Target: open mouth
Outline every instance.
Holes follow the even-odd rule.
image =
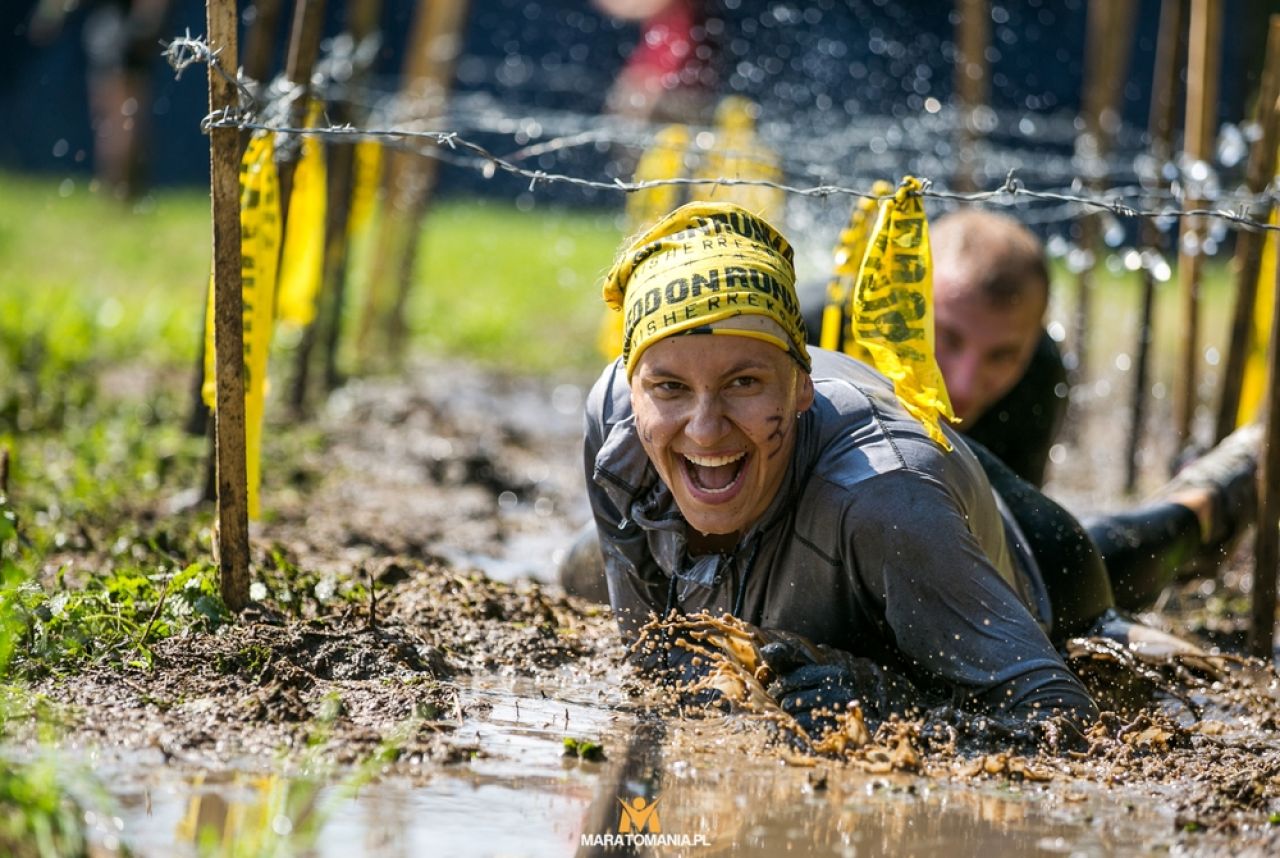
[[[729,455],[709,456],[690,454],[683,454],[685,470],[691,484],[700,492],[711,496],[727,494],[736,487],[745,468],[747,457],[746,451]]]

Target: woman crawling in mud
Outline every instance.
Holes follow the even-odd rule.
[[[812,734],[857,700],[870,717],[885,718],[894,707],[891,676],[902,675],[932,699],[1034,731],[1083,727],[1098,716],[1098,707],[1057,649],[1072,635],[1103,635],[1131,645],[1186,647],[1115,612],[1111,578],[1152,578],[1152,564],[1168,569],[1222,545],[1251,515],[1258,432],[1244,429],[1190,468],[1155,501],[1116,522],[1130,537],[1123,556],[1102,557],[1076,519],[949,426],[927,427],[900,402],[890,380],[848,356],[808,347],[796,294],[792,247],[770,224],[731,204],[692,203],[675,211],[635,239],[616,262],[605,283],[605,301],[625,314],[624,352],[601,376],[588,399],[584,465],[613,608],[628,643],[654,614],[728,613],[757,628],[775,681],[769,691]],[[636,650],[642,665],[689,679],[706,667],[681,646]]]

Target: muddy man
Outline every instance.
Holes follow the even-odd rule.
[[[1141,628],[1115,613],[1107,562],[1075,518],[1011,472],[985,449],[943,425],[931,430],[908,410],[884,375],[847,356],[809,347],[796,294],[792,247],[772,226],[733,204],[694,203],[678,209],[640,235],[624,250],[605,281],[605,299],[626,318],[623,355],[605,369],[588,397],[584,464],[611,604],[627,641],[653,613],[727,612],[765,630],[785,631],[851,655],[824,666],[787,664],[780,703],[793,712],[859,699],[867,674],[884,666],[962,706],[1034,723],[1055,716],[1079,727],[1095,717],[1098,708],[1055,648],[1073,634],[1102,633],[1128,640],[1143,636]],[[1257,433],[1252,429],[1229,438],[1143,513],[1141,556],[1217,543],[1250,516]],[[657,659],[681,660],[677,649],[647,656],[648,667]]]

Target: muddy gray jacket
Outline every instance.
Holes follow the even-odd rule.
[[[812,348],[815,402],[799,421],[796,448],[781,490],[761,520],[742,536],[732,554],[689,557],[685,549],[685,523],[668,488],[658,477],[637,437],[624,368],[617,361],[605,370],[588,397],[584,454],[589,493],[604,557],[611,603],[628,642],[652,612],[728,612],[760,627],[787,630],[904,672],[914,680],[962,704],[972,702],[1019,717],[1058,711],[1088,720],[1097,712],[1092,700],[1055,651],[1046,634],[1052,620],[1042,581],[1015,523],[958,435],[950,434],[955,451],[942,451],[897,401],[886,378],[845,355]]]

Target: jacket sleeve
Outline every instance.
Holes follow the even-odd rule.
[[[616,365],[607,370],[593,388],[587,400],[583,455],[587,490],[604,562],[610,602],[625,642],[629,646],[635,642],[638,630],[654,615],[661,615],[666,609],[670,580],[659,568],[650,553],[645,532],[639,525],[627,519],[624,511],[617,509],[607,492],[597,481],[596,466],[597,456],[607,440],[618,416],[615,405],[621,395],[613,386],[625,383]],[[600,477],[606,480],[612,478],[606,474]]]
[[[940,680],[957,691],[957,704],[975,702],[997,713],[1032,719],[1063,715],[1079,726],[1097,717],[1097,706],[1076,677],[1070,672],[1012,586],[997,571],[979,545],[955,499],[936,479],[908,469],[877,475],[851,494],[842,524],[847,566],[878,603],[893,643],[911,669]]]

